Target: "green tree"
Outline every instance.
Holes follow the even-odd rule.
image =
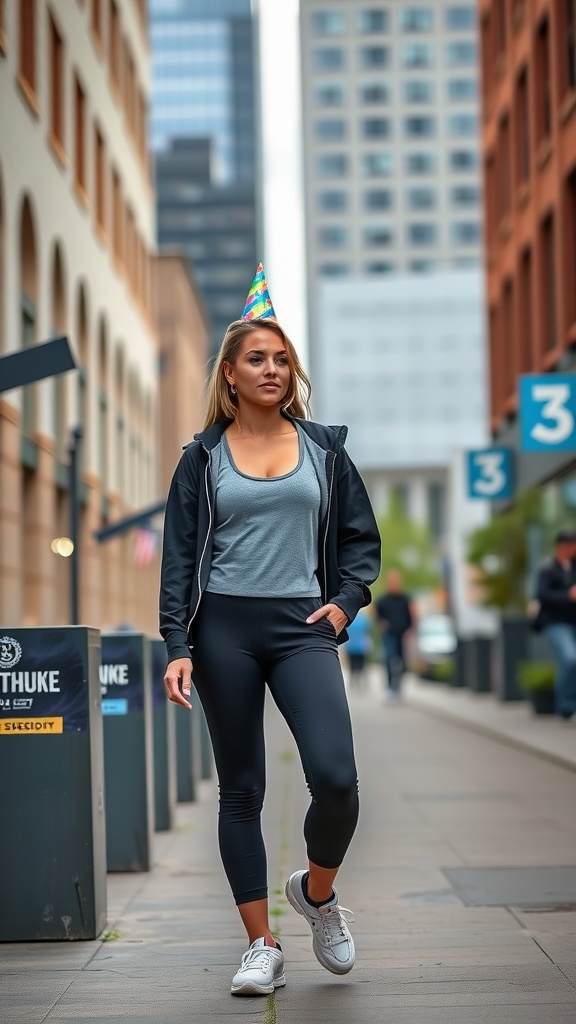
[[[406,590],[412,592],[434,589],[440,585],[439,559],[426,526],[414,522],[407,517],[398,495],[393,492],[387,513],[378,519],[378,525],[382,542],[382,558],[381,573],[373,587],[375,596],[385,590],[385,580],[387,572],[394,568],[401,572]]]
[[[513,506],[505,512],[493,516],[489,523],[475,530],[468,538],[467,561],[477,567],[480,573],[480,586],[483,592],[483,604],[504,610],[524,612],[526,607],[527,544],[526,540],[528,528],[541,522],[541,498],[538,490],[532,489],[520,495]]]

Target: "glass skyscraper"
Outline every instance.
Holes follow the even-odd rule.
[[[158,243],[162,246],[178,246],[185,249],[204,297],[212,328],[213,348],[217,346],[229,322],[239,317],[256,265],[255,188],[255,119],[253,29],[249,0],[149,0],[149,10],[153,79],[150,119],[150,137],[156,165]]]

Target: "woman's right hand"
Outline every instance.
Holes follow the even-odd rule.
[[[172,661],[168,664],[164,678],[164,683],[167,695],[169,700],[186,708],[191,709],[192,705],[186,698],[190,695],[191,685],[192,663],[191,658],[184,657]]]

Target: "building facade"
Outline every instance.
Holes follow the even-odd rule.
[[[229,323],[239,316],[258,260],[256,246],[255,160],[256,146],[253,29],[250,0],[175,0],[168,5],[162,0],[150,0],[149,11],[153,72],[151,115],[151,143],[155,152],[158,201],[158,245],[177,246],[184,249],[199,285],[211,323],[212,350],[216,350]]]
[[[141,568],[134,563],[134,534],[126,534],[100,546],[93,532],[158,499],[158,350],[152,316],[150,258],[155,243],[154,198],[149,173],[146,130],[150,70],[144,0],[49,0],[7,0],[0,10],[0,356],[63,333],[70,338],[78,369],[2,396],[0,403],[0,619],[6,626],[58,624],[70,622],[70,564],[50,547],[55,538],[70,535],[69,448],[74,427],[82,431],[79,568],[81,621],[105,629],[127,621],[142,629],[156,631],[156,563]]]
[[[576,513],[576,461],[570,452],[530,453],[520,452],[518,410],[518,377],[525,373],[576,372],[576,3],[551,0],[518,0],[506,4],[482,0],[479,6],[482,40],[483,118],[483,153],[486,201],[485,209],[487,308],[490,330],[491,396],[491,422],[494,440],[514,450],[518,490],[546,483],[551,521],[573,521]]]
[[[413,272],[475,264],[481,261],[481,209],[478,116],[477,22],[475,4],[434,0],[418,4],[365,0],[302,0],[301,30],[308,272],[315,288],[319,278],[360,276],[377,277],[397,272]]]

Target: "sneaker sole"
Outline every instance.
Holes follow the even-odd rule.
[[[276,988],[285,986],[285,976],[283,973],[279,978],[275,979],[273,983],[269,986],[258,985],[256,982],[247,981],[239,986],[231,987],[231,994],[236,995],[243,995],[247,996],[256,995],[269,995],[273,993]]]
[[[316,937],[312,931],[313,944],[313,950],[318,961],[324,968],[334,975],[341,976],[350,972],[354,966],[355,958],[350,965],[344,965],[339,969],[332,964],[324,960],[319,954],[316,945]],[[306,915],[303,909],[292,892],[289,879],[286,884],[285,889],[285,894],[288,901],[296,912],[306,919]]]

